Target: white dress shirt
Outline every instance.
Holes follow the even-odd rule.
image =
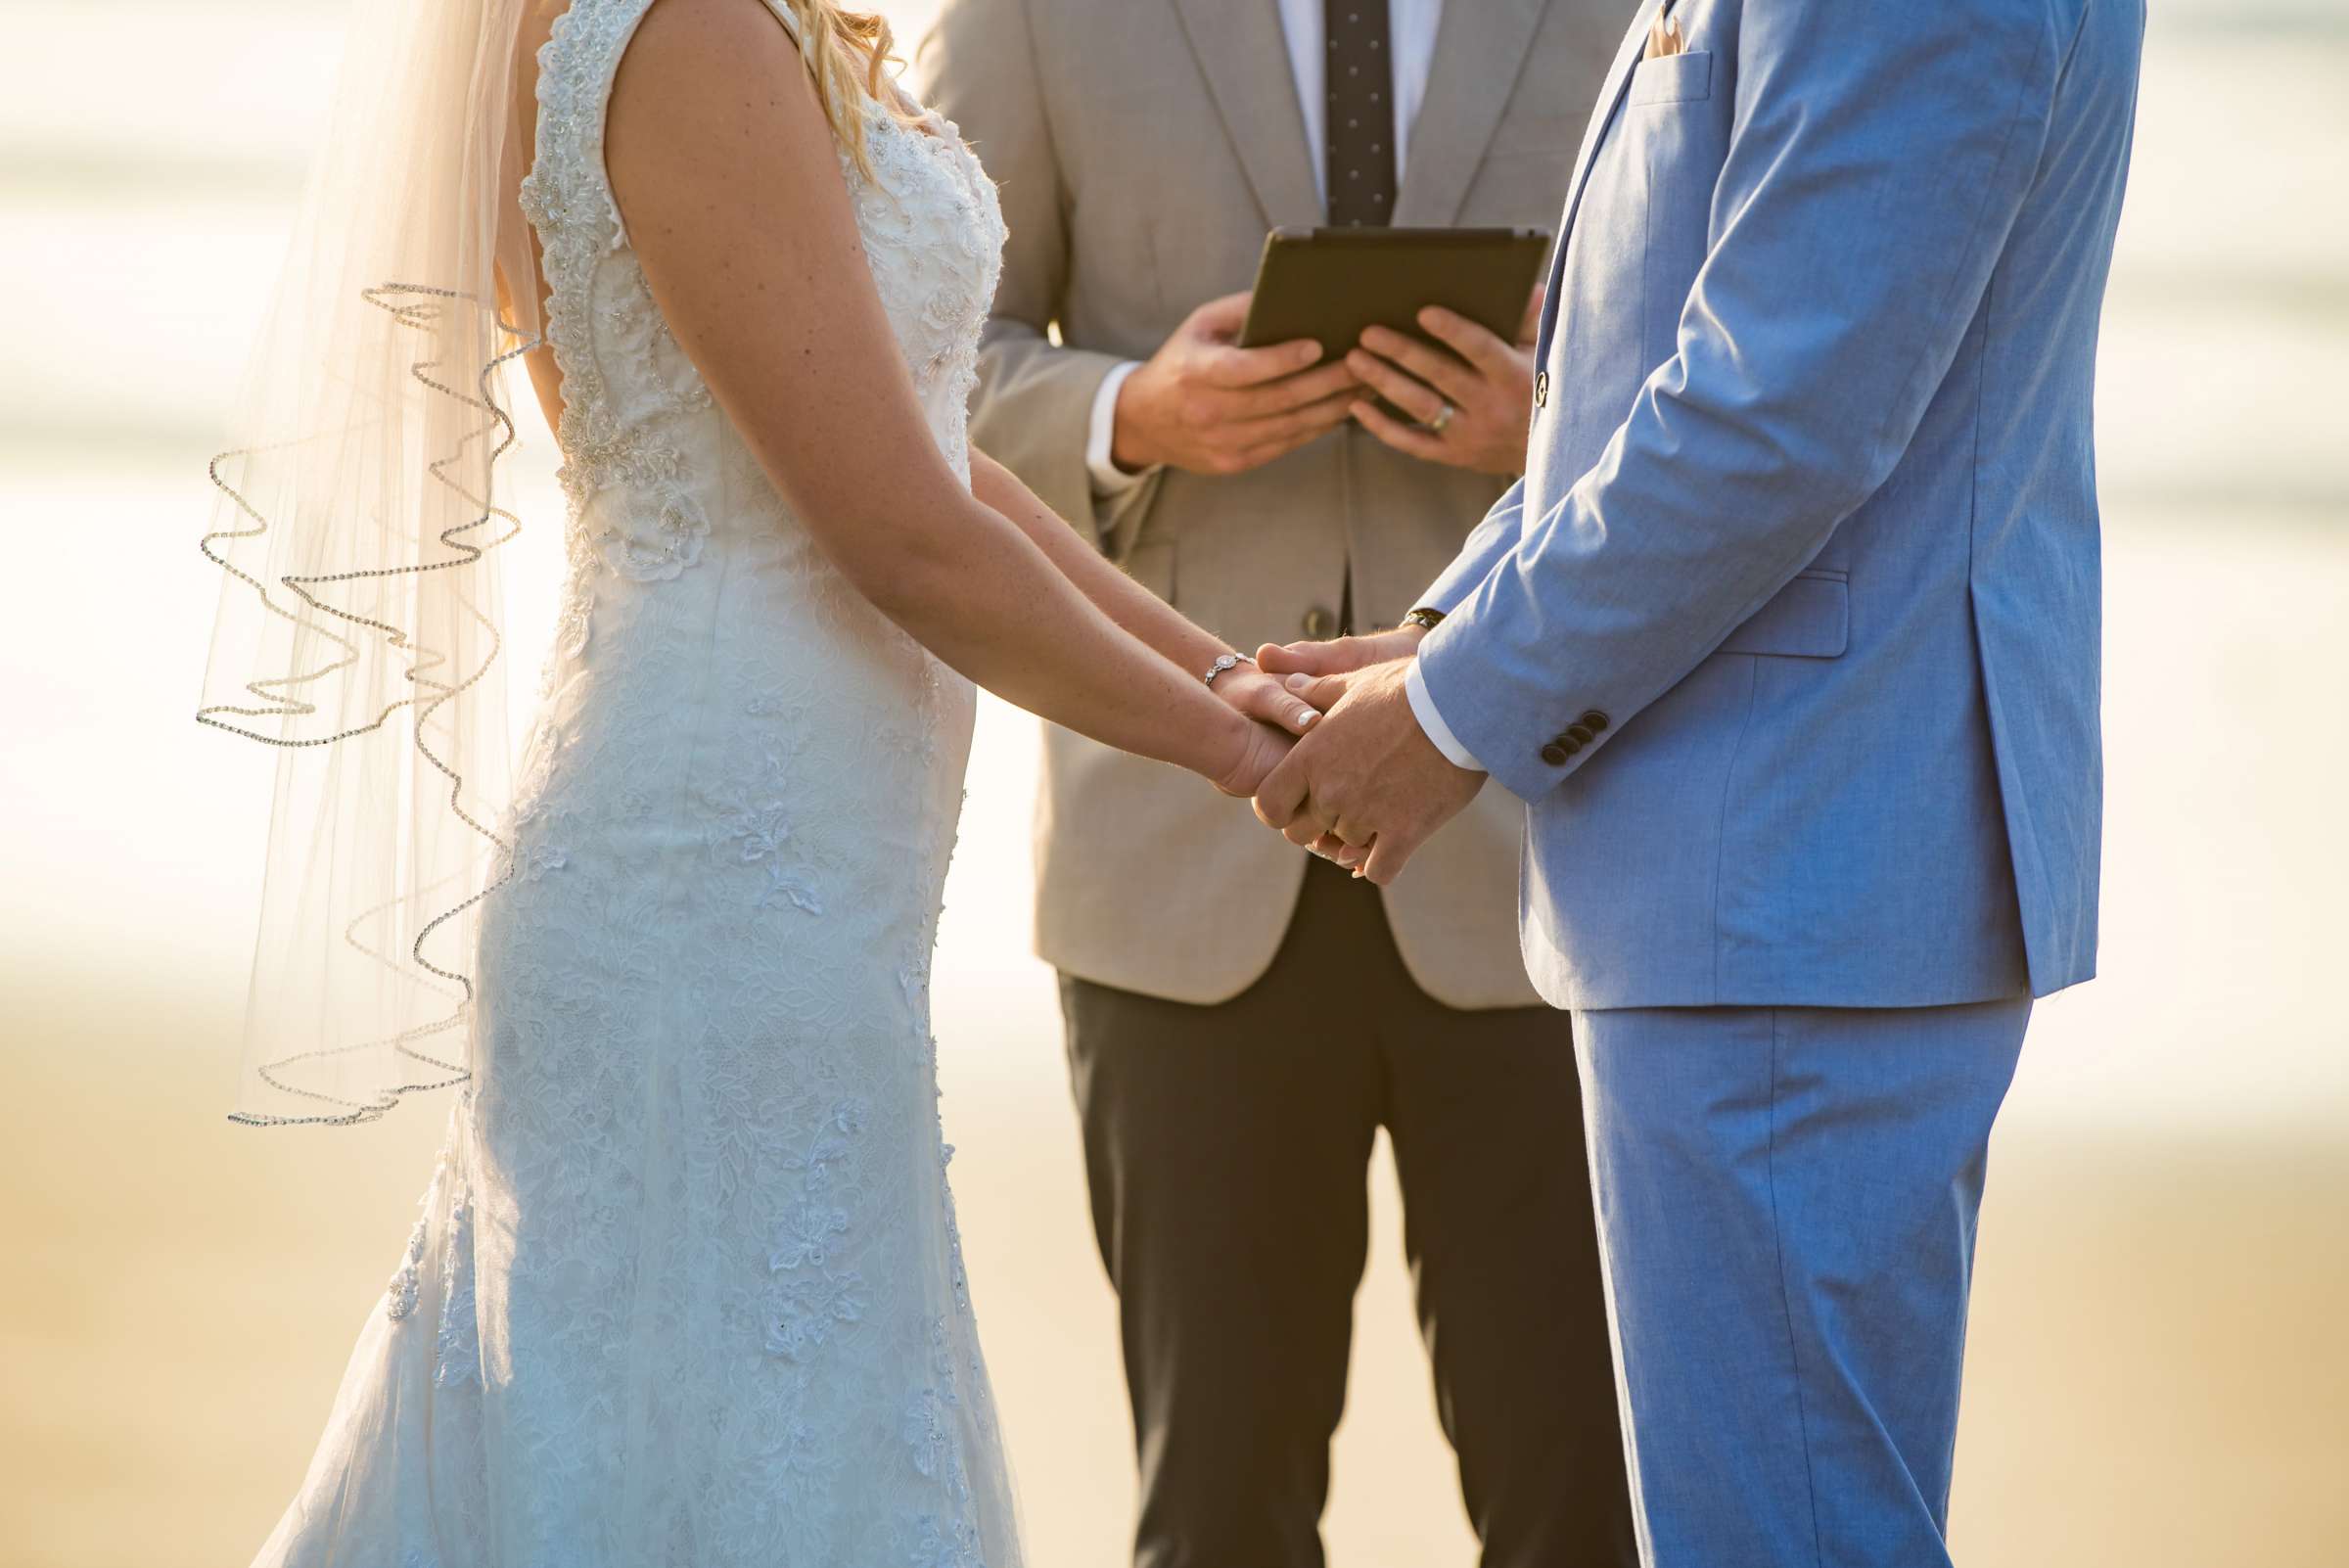
[[[1396,178],[1399,188],[1404,177],[1411,125],[1424,99],[1444,0],[1388,0],[1395,120]],[[1316,193],[1326,199],[1326,42],[1323,0],[1276,0],[1310,149]],[[1085,459],[1096,494],[1106,497],[1125,492],[1145,476],[1119,469],[1113,458],[1115,408],[1119,391],[1138,362],[1128,362],[1113,369],[1103,380],[1091,409]]]
[[[1429,740],[1449,761],[1459,768],[1480,772],[1490,771],[1459,741],[1444,719],[1424,682],[1418,662],[1414,657],[1405,671],[1405,693],[1412,714]]]

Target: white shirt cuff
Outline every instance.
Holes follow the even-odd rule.
[[[1113,455],[1116,402],[1124,382],[1140,364],[1129,360],[1111,369],[1100,383],[1090,411],[1085,457],[1086,466],[1095,496],[1106,498],[1120,494],[1140,484],[1145,474],[1128,473],[1118,466]]]
[[[1453,765],[1471,771],[1484,772],[1488,770],[1457,739],[1443,717],[1425,684],[1420,667],[1414,659],[1405,673],[1406,696],[1414,716],[1430,741]]]

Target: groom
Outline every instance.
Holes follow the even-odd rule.
[[[1574,1014],[1642,1557],[1660,1568],[1942,1564],[1973,1237],[1991,1125],[2013,1073],[2032,1000],[2094,973],[2099,823],[2098,527],[2090,432],[2096,330],[2130,148],[2143,17],[2142,0],[1650,0],[1604,85],[1570,188],[1540,338],[1530,465],[1399,633],[1262,652],[1329,715],[1263,786],[1264,819],[1383,883],[1491,778],[1530,807],[1522,946],[1544,996]]]

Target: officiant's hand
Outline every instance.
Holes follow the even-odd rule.
[[[1321,347],[1311,340],[1246,348],[1235,346],[1252,297],[1244,292],[1210,300],[1193,311],[1149,360],[1135,369],[1118,389],[1111,452],[1118,465],[1132,472],[1162,465],[1212,475],[1241,474],[1286,454],[1344,423],[1360,388],[1347,360],[1320,365]]]
[[[1353,416],[1380,441],[1410,456],[1508,478],[1523,473],[1533,404],[1534,349],[1543,295],[1537,290],[1512,345],[1481,325],[1439,306],[1421,309],[1417,321],[1443,347],[1380,326],[1368,329],[1346,362],[1364,384],[1417,423],[1403,422],[1365,398],[1355,403]]]

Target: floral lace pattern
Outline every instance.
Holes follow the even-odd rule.
[[[852,590],[776,493],[666,328],[634,257],[603,169],[604,110],[619,61],[650,0],[575,0],[540,56],[538,145],[522,196],[550,284],[547,332],[562,377],[567,584],[510,821],[513,874],[484,910],[473,1084],[385,1301],[362,1341],[311,1474],[261,1563],[563,1564],[565,1568],[725,1568],[782,1563],[1013,1568],[1019,1554],[953,1215],[929,1017],[929,965],[970,735],[973,692]],[[911,125],[868,105],[869,178],[841,159],[871,273],[941,451],[966,477],[965,411],[1003,235],[991,185],[946,121]]]

